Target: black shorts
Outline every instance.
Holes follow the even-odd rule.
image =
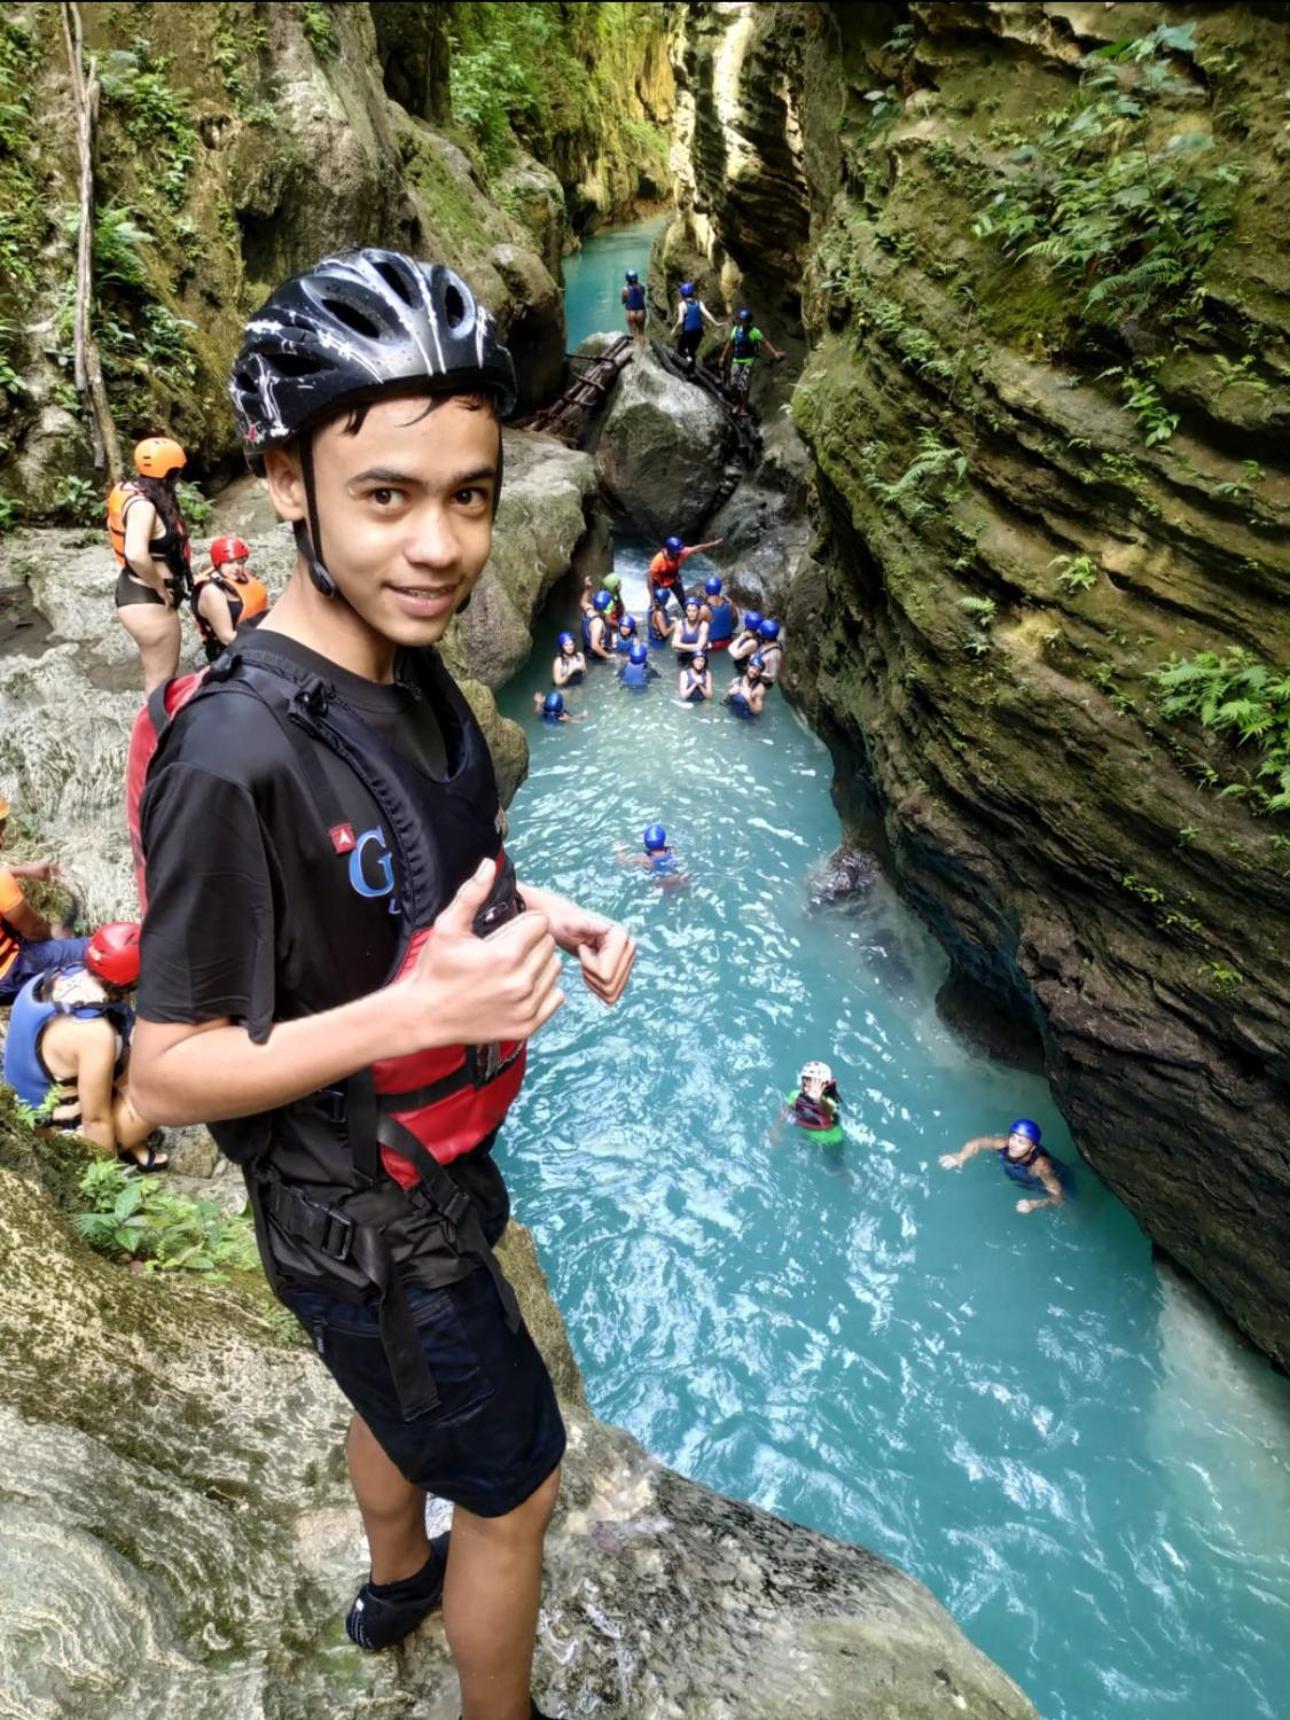
[[[324,1364],[392,1462],[409,1481],[482,1517],[498,1517],[520,1506],[554,1470],[565,1452],[565,1431],[549,1373],[527,1330],[509,1331],[491,1275],[481,1269],[437,1291],[410,1287],[406,1293],[440,1400],[435,1409],[404,1420],[380,1335],[377,1303],[353,1305],[316,1292],[288,1290],[283,1298],[307,1330]]]
[[[140,581],[123,569],[117,579],[114,595],[115,608],[120,608],[142,604],[154,604],[164,607],[163,599],[153,588]]]

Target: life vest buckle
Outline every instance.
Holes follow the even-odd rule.
[[[334,694],[333,688],[321,677],[312,673],[302,684],[293,701],[310,716],[321,718],[325,716]]]

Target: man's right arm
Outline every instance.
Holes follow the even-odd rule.
[[[1007,1143],[1002,1137],[979,1137],[968,1141],[958,1153],[942,1155],[940,1162],[944,1168],[958,1168],[980,1152],[999,1148]]]

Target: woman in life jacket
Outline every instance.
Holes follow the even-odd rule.
[[[269,596],[263,583],[248,573],[249,546],[239,537],[226,535],[215,538],[210,545],[208,564],[195,575],[191,601],[191,609],[209,661],[213,662],[234,639],[239,627],[256,627],[268,612]]]
[[[706,651],[699,650],[693,653],[688,663],[683,663],[678,676],[678,694],[683,701],[696,704],[711,700],[713,696],[713,680]]]
[[[804,1065],[799,1075],[797,1087],[787,1095],[782,1115],[796,1127],[825,1144],[837,1143],[844,1137],[840,1122],[841,1102],[836,1081],[828,1064],[820,1061],[811,1061]]]
[[[117,616],[139,650],[146,694],[176,674],[182,642],[178,609],[191,589],[190,542],[174,489],[187,460],[183,449],[170,438],[150,437],[138,443],[134,449],[135,478],[116,483],[107,499],[107,532],[119,571],[114,596]]]
[[[625,285],[621,294],[621,302],[625,308],[627,327],[637,345],[644,346],[646,341],[646,293],[636,269],[628,269],[625,273]]]
[[[557,641],[558,651],[553,663],[552,678],[557,689],[581,684],[585,677],[586,667],[585,657],[578,647],[577,641],[571,632],[566,631],[559,633]]]
[[[708,625],[701,617],[702,604],[698,594],[692,592],[686,597],[683,617],[674,630],[672,638],[672,646],[679,662],[683,665],[689,661],[696,652],[706,652],[708,641]]]
[[[736,616],[734,606],[724,594],[722,580],[713,574],[705,582],[705,601],[702,612],[708,627],[708,651],[713,652],[726,651],[730,646],[734,631]]]
[[[616,624],[613,640],[613,649],[618,656],[627,656],[637,641],[637,623],[635,617],[628,613],[623,613]]]
[[[691,282],[684,282],[680,284],[677,311],[672,330],[676,336],[676,350],[690,372],[694,370],[698,352],[702,341],[705,322],[715,329],[720,326],[717,319],[712,316]]]
[[[643,833],[643,852],[638,855],[628,853],[619,843],[615,847],[615,856],[621,865],[643,869],[663,890],[678,888],[688,883],[688,877],[681,869],[679,858],[668,840],[665,827],[657,822],[646,827]]]
[[[584,650],[592,657],[602,661],[613,661],[616,654],[614,636],[607,618],[613,604],[612,594],[603,588],[595,592],[590,613],[583,616],[583,630]]]
[[[618,671],[618,678],[621,685],[630,690],[640,692],[646,690],[652,680],[658,678],[658,671],[650,664],[646,645],[637,639],[631,645],[627,659]]]
[[[650,607],[647,625],[647,639],[650,647],[659,648],[667,646],[670,642],[675,623],[674,617],[669,613],[669,588],[652,585]]]
[[[764,679],[764,661],[759,653],[754,653],[747,661],[742,675],[732,683],[725,696],[725,703],[732,713],[742,718],[749,718],[760,714],[763,710],[766,693],[766,683]]]
[[[772,618],[765,618],[760,623],[758,630],[759,644],[758,648],[765,662],[764,678],[768,684],[775,684],[781,671],[783,659],[783,647],[780,641],[781,627],[779,621]]]
[[[4,1049],[3,1079],[48,1129],[84,1137],[105,1153],[114,1153],[141,1172],[165,1171],[170,1161],[153,1140],[154,1125],[140,1116],[132,1104],[125,1078],[133,1016],[129,1000],[139,976],[139,924],[120,922],[103,925],[89,940],[82,966],[49,970],[28,980],[14,1002]]]
[[[957,1169],[979,1153],[993,1151],[1009,1180],[1043,1198],[1023,1197],[1016,1202],[1016,1211],[1024,1214],[1061,1205],[1074,1194],[1074,1181],[1069,1167],[1041,1147],[1041,1127],[1031,1119],[1021,1118],[1013,1122],[1007,1136],[978,1137],[967,1142],[958,1152],[942,1155],[939,1162],[945,1169]]]
[[[744,661],[761,648],[760,628],[763,622],[763,616],[758,612],[749,610],[745,614],[742,627],[730,645],[729,652],[732,663]]]

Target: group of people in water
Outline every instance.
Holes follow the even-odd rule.
[[[107,498],[107,529],[118,572],[114,595],[116,614],[139,651],[146,693],[176,675],[181,653],[181,611],[189,610],[208,661],[215,661],[242,625],[253,625],[265,615],[270,604],[266,587],[248,571],[249,546],[237,535],[220,535],[212,541],[206,559],[194,573],[189,532],[176,489],[187,459],[184,449],[171,438],[155,435],[138,442],[133,453],[134,476],[114,484]]]
[[[781,622],[751,609],[740,616],[719,575],[709,575],[700,589],[685,590],[680,570],[688,556],[718,547],[719,540],[687,547],[679,537],[670,536],[649,564],[650,608],[641,619],[626,610],[619,573],[607,573],[598,589],[588,579],[581,595],[580,638],[570,631],[560,632],[551,671],[552,690],[535,695],[535,710],[544,721],[556,724],[582,720],[567,704],[565,691],[581,684],[596,661],[613,666],[620,684],[632,692],[643,692],[662,675],[657,665],[665,652],[675,666],[677,698],[686,703],[699,704],[714,700],[713,661],[726,654],[739,669],[722,696],[728,710],[745,719],[762,713],[767,692],[778,681],[784,658]]]

